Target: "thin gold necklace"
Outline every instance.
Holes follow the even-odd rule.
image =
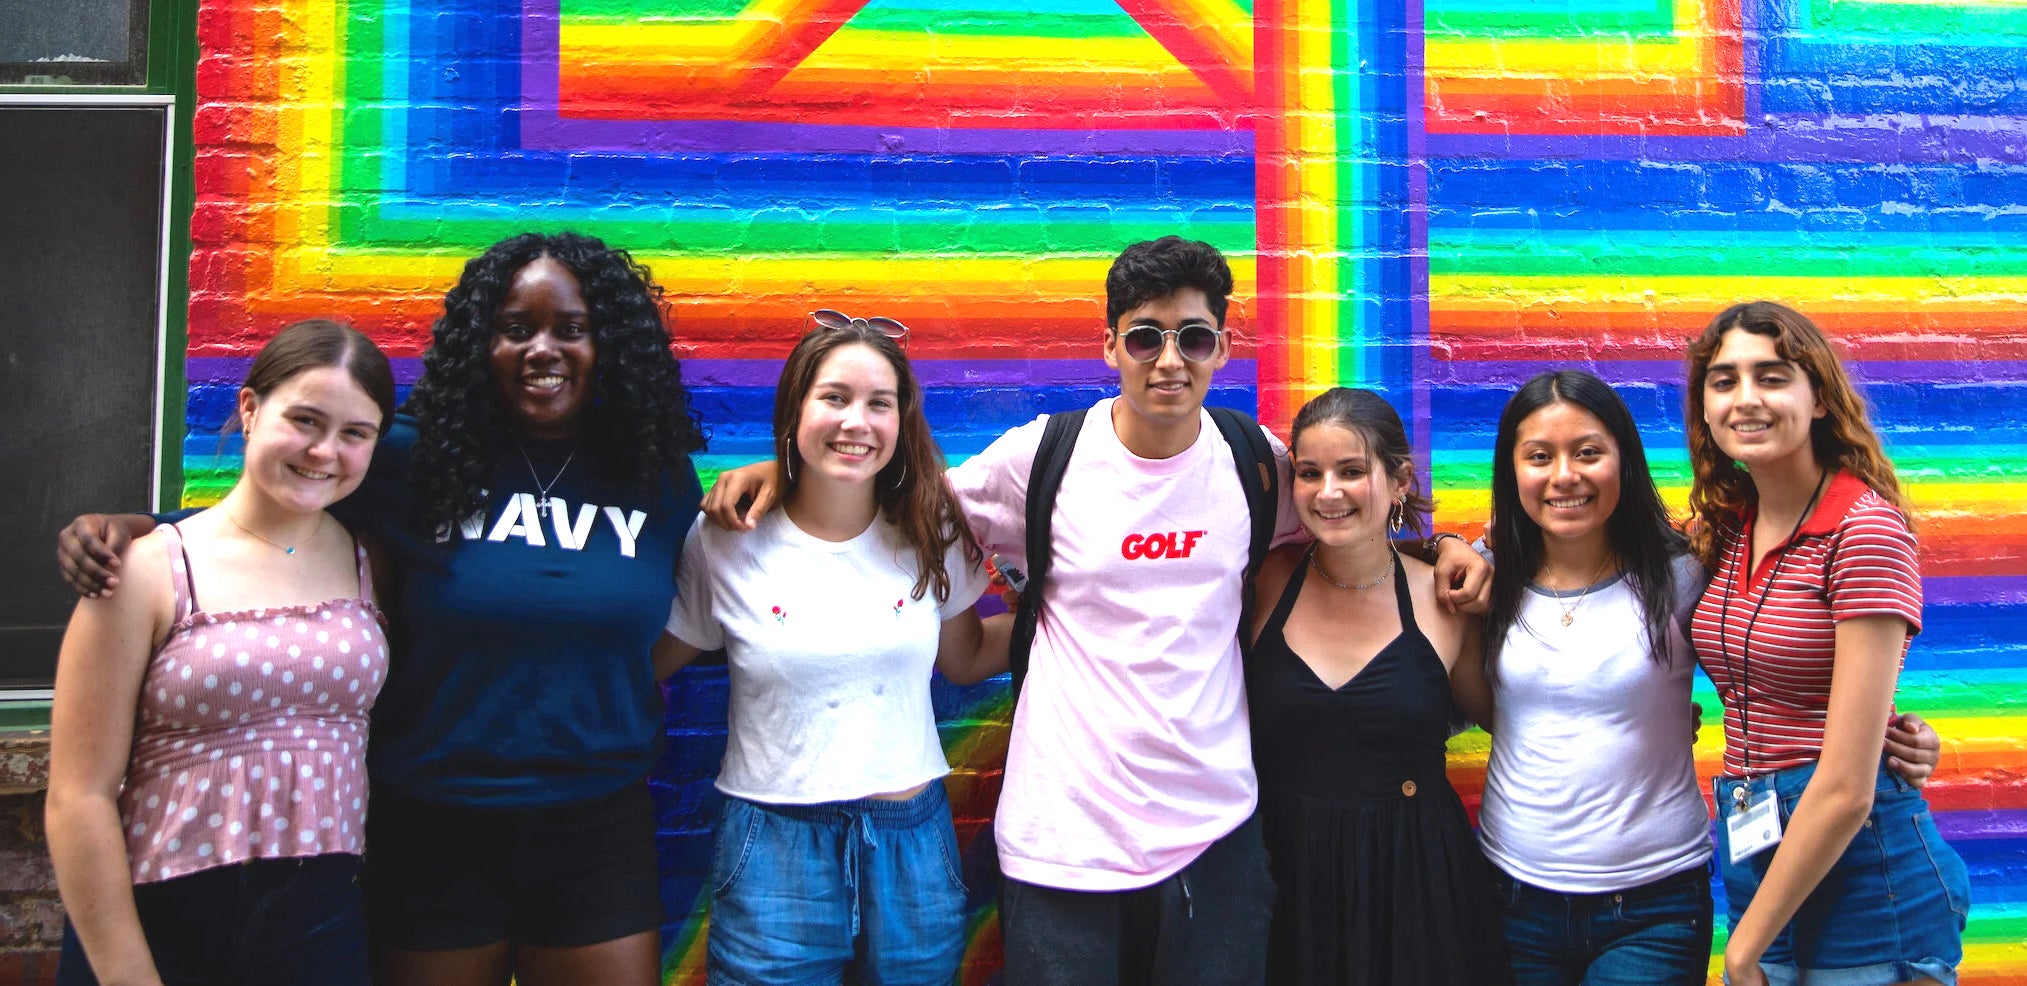
[[[1574,600],[1566,606],[1563,603],[1563,597],[1558,593],[1552,597],[1562,612],[1560,623],[1564,628],[1573,625],[1576,610],[1587,595],[1590,588],[1597,584],[1613,561],[1609,554],[1594,575],[1583,587]]]
[[[221,511],[227,520],[245,533],[261,541],[281,550],[287,555],[292,556],[296,554],[298,549],[297,545],[284,545],[254,531],[242,524],[228,511]],[[325,514],[319,510],[317,522],[304,543],[311,541],[321,529],[321,525]]]
[[[1310,558],[1313,567],[1328,583],[1341,590],[1352,591],[1360,591],[1372,588],[1386,581],[1394,573],[1394,565],[1390,547],[1390,555],[1383,570],[1375,577],[1367,581],[1354,584],[1346,584],[1335,579],[1323,564],[1319,551],[1312,551]]]

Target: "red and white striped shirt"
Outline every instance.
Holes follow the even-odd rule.
[[[1832,477],[1819,503],[1791,540],[1770,550],[1755,571],[1748,563],[1755,516],[1749,513],[1737,535],[1723,540],[1719,566],[1694,612],[1690,639],[1724,703],[1725,773],[1734,777],[1809,763],[1820,757],[1831,682],[1837,621],[1884,614],[1906,619],[1911,636],[1921,630],[1922,591],[1914,538],[1902,514],[1857,478],[1841,471]]]

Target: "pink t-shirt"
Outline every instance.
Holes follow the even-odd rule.
[[[1172,458],[1151,461],[1130,453],[1113,433],[1109,398],[1090,410],[1060,488],[1052,521],[1053,553],[1029,672],[1012,727],[1003,790],[995,824],[1002,870],[1021,882],[1077,891],[1113,891],[1149,886],[1177,872],[1251,816],[1257,797],[1238,637],[1251,524],[1232,454],[1206,412],[1195,444]],[[1011,431],[949,474],[973,530],[987,547],[1024,566],[1026,488],[1045,418]],[[1270,434],[1283,477],[1278,529],[1283,539],[1299,529],[1287,493],[1286,450]]]

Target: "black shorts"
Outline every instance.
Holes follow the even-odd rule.
[[[526,946],[573,947],[600,943],[659,928],[663,921],[655,849],[656,812],[645,780],[599,798],[566,804],[515,809],[485,809],[425,803],[384,789],[373,790],[369,806],[366,866],[367,916],[375,949],[430,951],[481,947],[505,940]]]

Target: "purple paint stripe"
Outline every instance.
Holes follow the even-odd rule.
[[[1041,389],[1056,387],[1117,385],[1119,373],[1100,360],[923,360],[910,361],[919,382],[926,387],[1015,387]],[[717,360],[691,359],[682,363],[687,386],[773,387],[780,374],[780,360]],[[1222,386],[1250,386],[1256,382],[1256,360],[1233,359],[1213,376],[1213,382]]]
[[[722,121],[634,121],[561,118],[554,104],[524,105],[520,122],[523,149],[631,153],[702,151],[721,153],[985,154],[1092,155],[1129,153],[1204,156],[1250,156],[1255,145],[1251,130],[1196,129],[966,128],[898,127]]]
[[[1565,158],[1599,160],[1933,163],[1971,163],[1985,160],[2006,164],[2027,162],[2027,119],[2016,117],[1965,117],[1884,114],[1832,119],[1798,115],[1769,115],[1737,137],[1673,137],[1636,135],[1428,134],[1427,155],[1431,158]]]
[[[2027,576],[1924,576],[1922,582],[1923,598],[1926,603],[1939,605],[2006,604],[2016,605],[2027,603]]]
[[[191,385],[228,385],[236,387],[244,381],[253,361],[252,357],[188,357],[185,362],[186,381]],[[389,359],[397,385],[403,386],[412,385],[419,376],[421,369],[421,359],[417,357],[397,357]]]
[[[1007,386],[1040,389],[1054,387],[1115,385],[1119,374],[1100,360],[921,360],[911,364],[920,382],[927,387]],[[781,370],[781,360],[691,359],[682,362],[685,383],[690,386],[742,387],[773,387]],[[186,362],[186,378],[191,385],[239,385],[253,362],[250,357],[191,357]],[[1214,374],[1213,382],[1221,386],[1253,386],[1258,378],[1255,359],[1234,359]],[[391,358],[397,385],[412,385],[422,372],[420,357]]]
[[[1936,811],[1934,817],[1939,833],[1947,840],[1952,841],[1986,838],[2014,838],[2027,835],[2027,810],[2015,809]]]
[[[1682,384],[1685,366],[1677,360],[1571,360],[1502,360],[1436,361],[1430,375],[1432,383],[1444,383],[1516,386],[1542,372],[1565,369],[1585,369],[1614,384]],[[2027,381],[2027,361],[1879,361],[1852,361],[1845,364],[1853,377],[1861,382],[1944,383]]]
[[[1133,153],[1189,155],[1251,155],[1255,143],[1250,129],[943,128],[771,123],[744,121],[641,121],[564,118],[560,112],[560,0],[526,0],[523,6],[520,145],[531,150],[648,153],[703,151],[722,153],[813,152],[850,153],[1094,154]]]

